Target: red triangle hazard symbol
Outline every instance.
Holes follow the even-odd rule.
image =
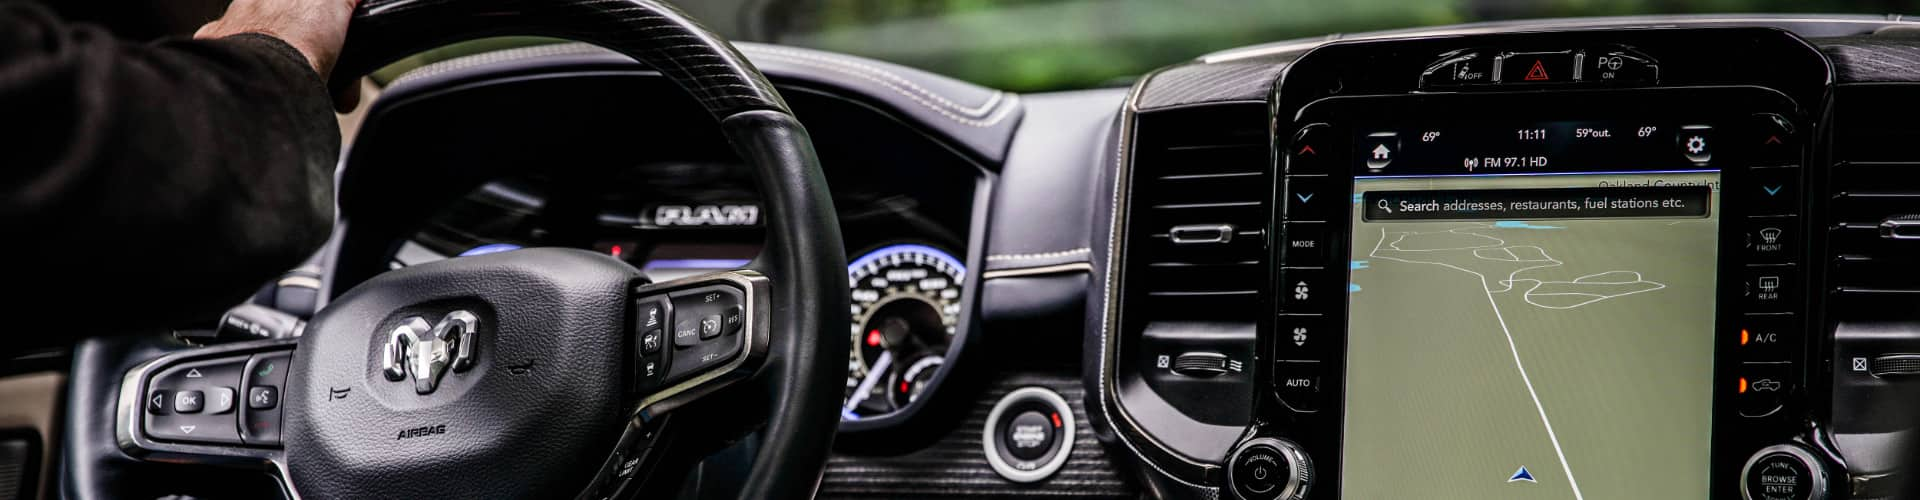
[[[1549,79],[1543,64],[1540,60],[1536,60],[1529,71],[1523,78],[1527,81],[1540,81]]]

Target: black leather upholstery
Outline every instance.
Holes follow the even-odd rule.
[[[612,48],[666,75],[689,92],[718,119],[745,111],[763,109],[786,111],[785,103],[771,85],[733,47],[673,7],[652,0],[570,1],[534,0],[367,0],[358,7],[344,51],[333,73],[334,86],[350,85],[364,74],[408,55],[452,42],[490,36],[527,35],[562,37]]]
[[[1030,96],[1021,132],[1015,139],[997,185],[992,205],[985,267],[988,272],[1089,262],[1095,208],[1102,188],[1093,181],[1101,167],[1099,159],[1110,155],[1106,138],[1112,122],[1126,95],[1126,89],[1106,89]]]
[[[769,421],[756,454],[754,468],[740,491],[740,498],[807,498],[816,490],[835,434],[851,340],[845,333],[845,312],[850,305],[843,241],[830,193],[805,129],[788,114],[771,112],[746,112],[721,121],[728,137],[749,163],[763,166],[757,180],[767,206],[768,245],[753,267],[764,270],[773,280],[771,357],[758,378],[768,398]]]

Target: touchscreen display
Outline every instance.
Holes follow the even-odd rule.
[[[1703,125],[1557,122],[1446,128],[1401,127],[1354,131],[1355,151],[1342,490],[1347,499],[1420,498],[1511,499],[1702,498],[1708,493],[1720,173],[1710,165],[1711,128]]]

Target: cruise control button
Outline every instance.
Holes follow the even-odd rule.
[[[718,314],[711,314],[701,318],[698,326],[699,332],[699,339],[704,340],[711,339],[719,336],[723,329],[722,324],[722,315]]]
[[[676,322],[673,331],[673,342],[676,349],[682,349],[692,347],[698,344],[700,339],[700,321],[697,318],[693,319]]]
[[[725,330],[725,316],[730,309],[743,306],[739,289],[724,285],[716,285],[671,293],[674,328],[673,333],[675,348],[666,364],[668,369],[664,383],[674,383],[734,358],[744,346],[741,335],[721,335]]]
[[[729,307],[722,313],[723,325],[723,334],[730,335],[739,332],[743,322],[743,308],[739,305],[734,305]]]

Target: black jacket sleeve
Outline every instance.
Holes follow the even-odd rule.
[[[198,324],[239,301],[272,276],[296,265],[324,242],[332,222],[332,172],[340,151],[340,137],[325,84],[295,48],[265,35],[243,35],[217,40],[171,40],[145,44],[122,42],[96,27],[64,25],[35,5],[0,3],[0,152],[0,266],[7,268],[0,314],[9,329],[38,331],[0,334],[7,341],[28,336],[52,341],[128,329]]]

